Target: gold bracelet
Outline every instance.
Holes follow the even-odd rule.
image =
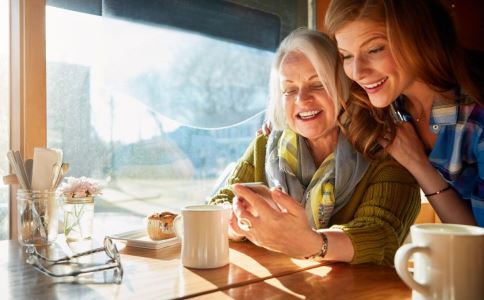
[[[437,195],[446,191],[450,189],[451,189],[451,185],[449,183],[446,187],[436,192],[428,194],[423,194],[427,197],[429,197]]]
[[[323,243],[319,252],[313,255],[307,256],[303,258],[313,260],[318,262],[323,261],[325,256],[326,256],[328,249],[328,240],[326,234],[323,232],[315,232],[318,233],[322,238]]]

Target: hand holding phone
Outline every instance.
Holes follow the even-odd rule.
[[[272,198],[270,190],[268,186],[261,182],[251,182],[247,183],[239,183],[242,185],[249,188],[255,193],[256,193],[262,197],[266,202],[270,206],[274,209],[278,211],[281,211],[280,207],[277,204]]]
[[[247,183],[241,183],[239,184],[248,187],[252,191],[257,194],[263,199],[264,199],[269,206],[277,211],[281,211],[278,205],[273,201],[270,190],[266,185],[261,182],[251,182]],[[241,204],[237,204],[234,208],[237,215],[238,206],[240,205],[254,217],[258,217],[259,215],[258,211],[253,207],[251,205],[248,201],[241,197],[237,200]],[[248,219],[244,218],[238,218],[237,224],[242,230],[247,231],[251,230],[252,225]]]

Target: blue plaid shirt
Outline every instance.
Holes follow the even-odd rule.
[[[429,156],[429,159],[435,168],[442,174],[444,178],[461,196],[466,201],[470,201],[475,219],[480,226],[484,226],[484,107],[472,102],[467,98],[457,99],[455,103],[434,103],[431,114],[430,121],[430,129],[437,135],[437,139],[433,149]]]

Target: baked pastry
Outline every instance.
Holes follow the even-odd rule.
[[[150,239],[155,240],[160,240],[175,237],[175,232],[173,226],[173,221],[177,215],[173,213],[169,212],[162,212],[160,213],[154,213],[148,217],[147,226],[147,231]]]

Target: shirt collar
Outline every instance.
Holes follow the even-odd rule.
[[[452,125],[457,123],[458,117],[458,105],[457,101],[452,101],[452,102],[441,99],[436,99],[433,104],[430,116],[430,125]]]
[[[440,97],[434,100],[430,116],[430,126],[435,125],[456,125],[459,119],[460,106],[470,104],[474,102],[473,99],[464,93],[460,93],[452,100],[445,99]]]

